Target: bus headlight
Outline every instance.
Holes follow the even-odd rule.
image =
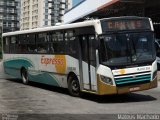
[[[102,76],[100,76],[102,81],[105,83],[112,85],[113,85],[113,83],[112,79],[101,75]]]

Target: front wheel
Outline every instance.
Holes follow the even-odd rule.
[[[22,80],[23,84],[28,84],[28,73],[26,69],[22,69],[21,76],[22,76]]]
[[[68,80],[68,89],[70,94],[75,97],[79,97],[80,95],[80,85],[78,79],[76,77],[70,76]]]

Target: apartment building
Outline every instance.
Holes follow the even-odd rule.
[[[20,5],[20,0],[0,0],[0,26],[1,30],[0,28],[0,33],[5,32],[7,32],[19,30],[20,13],[19,11]]]
[[[32,29],[40,27],[51,26],[55,25],[55,24],[60,22],[61,24],[63,21],[63,16],[65,12],[66,11],[72,7],[72,0],[21,0],[21,18],[20,29],[23,30]]]

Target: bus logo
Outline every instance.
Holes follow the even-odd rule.
[[[47,66],[48,65],[53,64],[51,65],[56,65],[57,64],[62,65],[64,61],[62,60],[64,59],[56,58],[51,58],[43,56],[41,58],[41,64],[43,64]]]
[[[119,69],[120,74],[125,74],[126,73],[125,69],[121,69],[120,71]]]
[[[44,55],[41,57],[41,64],[46,66],[50,65],[54,65],[57,72],[63,74],[66,72],[66,59],[65,55],[54,55],[53,57],[49,57]]]

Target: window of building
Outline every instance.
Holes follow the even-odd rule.
[[[47,26],[48,25],[48,21],[45,21],[45,25]]]
[[[45,15],[45,19],[48,19],[48,15]]]
[[[48,9],[45,9],[45,13],[48,13]]]

